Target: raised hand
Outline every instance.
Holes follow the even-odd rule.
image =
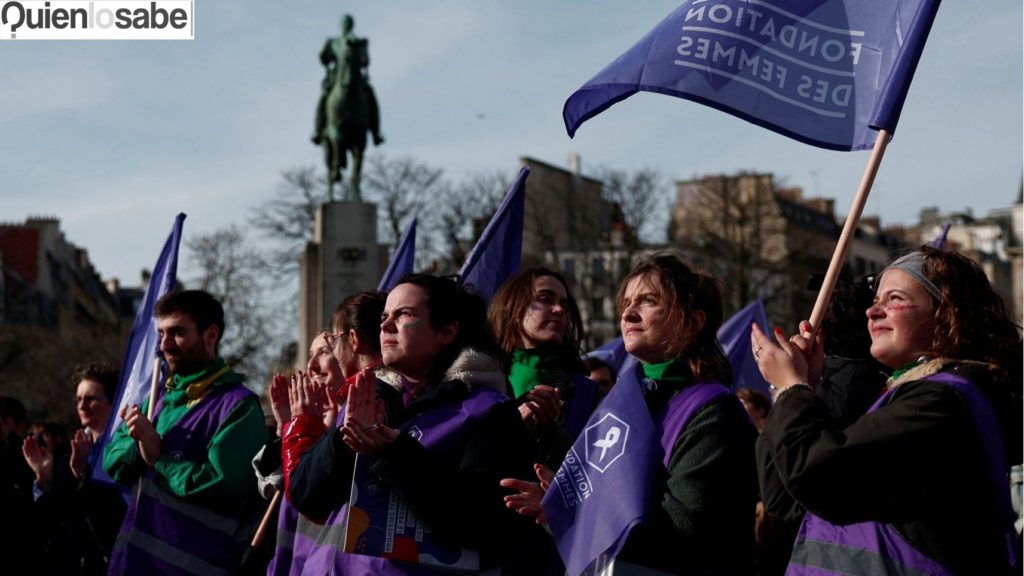
[[[386,425],[384,403],[376,397],[376,380],[372,371],[365,369],[359,372],[349,391],[345,409],[345,417],[342,433],[346,445],[356,454],[370,454],[388,446],[399,436],[399,431]]]
[[[138,405],[133,405],[124,412],[124,422],[127,427],[129,435],[137,441],[140,454],[147,465],[153,466],[161,454],[161,440],[152,423],[140,409]]]
[[[292,416],[308,415],[318,419],[323,419],[326,403],[327,403],[323,385],[313,382],[307,374],[300,372],[290,378],[289,395],[290,408]]]
[[[40,446],[35,435],[29,435],[24,440],[22,446],[23,454],[26,462],[36,475],[36,482],[40,488],[45,489],[49,488],[53,475],[53,459],[52,455],[44,446]]]
[[[80,480],[88,473],[88,458],[92,451],[94,445],[92,435],[87,428],[81,428],[76,431],[71,440],[71,447],[70,468],[75,477]]]
[[[777,393],[797,383],[811,384],[809,364],[817,363],[817,376],[820,376],[820,362],[811,359],[822,354],[821,338],[814,336],[808,325],[804,333],[795,335],[790,339],[781,328],[775,327],[774,334],[776,343],[772,343],[768,336],[762,332],[758,325],[754,323],[751,330],[751,347],[761,375],[772,385]]]
[[[283,427],[292,417],[289,394],[289,379],[281,374],[275,374],[272,381],[270,389],[271,408],[277,427],[277,434],[280,438]]]
[[[560,393],[556,388],[545,385],[538,385],[525,394],[527,400],[519,405],[519,410],[524,423],[533,430],[541,429],[553,423],[561,411],[561,404]]]

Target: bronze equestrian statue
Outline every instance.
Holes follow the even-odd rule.
[[[319,57],[326,70],[316,114],[316,125],[312,141],[323,148],[327,169],[328,199],[333,202],[333,185],[342,180],[342,172],[347,166],[347,155],[352,154],[352,168],[349,186],[344,201],[361,202],[360,183],[363,157],[367,142],[367,132],[371,132],[375,146],[385,141],[380,133],[379,110],[376,98],[368,79],[367,69],[369,62],[367,39],[357,37],[353,32],[354,21],[351,15],[346,14],[341,19],[341,36],[327,39]]]

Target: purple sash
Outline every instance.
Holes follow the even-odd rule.
[[[798,533],[791,561],[786,572],[786,576],[817,576],[841,573],[930,575],[941,576],[953,574],[948,568],[914,548],[889,524],[871,521],[841,526],[834,525],[809,512],[805,516]],[[965,398],[989,464],[996,510],[1005,510],[1007,529],[1005,536],[1010,566],[1016,562],[1013,541],[1014,535],[1010,513],[1009,486],[1005,478],[1005,459],[996,418],[991,406],[980,390],[964,377],[945,372],[926,377],[927,381],[944,383],[957,389]],[[881,396],[867,411],[872,412],[886,404],[895,392],[894,387]]]
[[[659,413],[655,418],[656,429],[663,451],[663,465],[667,470],[675,442],[682,431],[697,412],[717,398],[730,395],[729,389],[718,382],[700,382],[687,387],[672,397],[669,402]]]
[[[475,427],[474,422],[482,418],[492,406],[508,399],[506,395],[488,388],[478,386],[472,388],[464,399],[456,404],[438,407],[419,414],[402,424],[400,432],[411,436],[432,453],[456,466]],[[437,571],[424,566],[399,562],[373,556],[344,552],[345,523],[350,511],[347,503],[330,514],[313,551],[306,562],[301,574],[318,576],[330,573],[343,574],[372,574],[376,576],[436,574]],[[372,458],[361,464],[357,458],[357,466],[367,466],[372,463]]]

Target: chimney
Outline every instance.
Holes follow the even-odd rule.
[[[579,154],[575,152],[570,153],[568,158],[569,170],[574,176],[578,178],[581,173],[581,158]]]

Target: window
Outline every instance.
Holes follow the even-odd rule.
[[[567,277],[571,278],[575,278],[575,259],[570,257],[571,258],[562,258],[562,270]]]

